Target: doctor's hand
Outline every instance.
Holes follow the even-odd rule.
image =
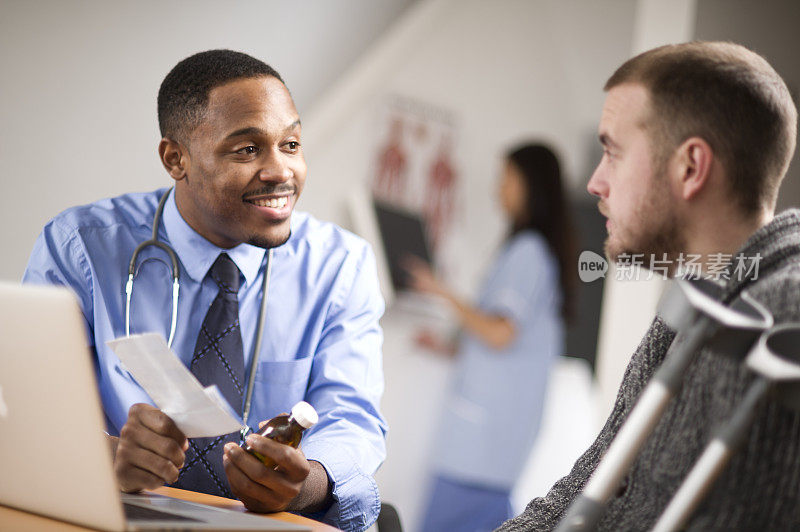
[[[273,468],[267,468],[263,463],[234,443],[225,444],[223,463],[232,491],[243,503],[248,510],[259,512],[296,511],[313,512],[323,509],[330,504],[331,498],[327,474],[322,465],[315,461],[307,460],[301,450],[274,441],[257,434],[247,435],[247,444],[260,454],[273,460],[278,465]]]
[[[189,443],[185,436],[168,416],[153,406],[140,403],[130,407],[127,421],[121,431],[114,458],[114,468],[117,482],[121,490],[128,493],[148,489],[152,489],[177,480],[179,469],[183,466]]]
[[[409,256],[403,260],[402,265],[408,276],[408,280],[410,287],[417,291],[440,296],[447,298],[449,291],[437,277],[427,262],[415,256]]]
[[[429,329],[424,328],[418,331],[414,337],[415,342],[417,346],[432,352],[438,355],[449,357],[454,357],[457,352],[455,342],[445,340],[439,334],[435,333]]]

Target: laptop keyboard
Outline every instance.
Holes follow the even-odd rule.
[[[195,522],[200,522],[199,520],[171,513],[160,511],[145,507],[127,503],[123,503],[124,512],[127,519],[133,521],[172,521]]]

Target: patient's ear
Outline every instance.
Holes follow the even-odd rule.
[[[180,181],[186,177],[189,160],[188,156],[188,152],[182,144],[170,138],[165,137],[161,139],[158,148],[159,156],[163,165],[171,177],[176,181]]]
[[[672,159],[672,170],[677,178],[681,196],[685,200],[690,200],[696,197],[709,183],[714,162],[714,153],[709,144],[703,139],[699,137],[691,137],[682,143],[676,150]]]

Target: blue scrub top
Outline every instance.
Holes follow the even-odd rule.
[[[464,332],[460,343],[455,374],[436,441],[434,468],[439,473],[463,482],[503,489],[513,488],[529,455],[539,427],[549,370],[554,357],[563,353],[564,324],[561,315],[562,300],[557,261],[544,238],[538,232],[522,231],[508,241],[494,263],[480,291],[478,306],[482,311],[508,318],[515,324],[516,336],[510,345],[499,351],[488,346],[475,336]]]
[[[344,530],[361,530],[376,520],[381,501],[372,475],[384,459],[386,424],[378,408],[383,389],[380,318],[384,308],[379,289],[373,253],[362,239],[300,211],[292,214],[290,240],[274,250],[263,341],[256,373],[249,424],[256,429],[258,422],[290,410],[295,401],[306,400],[317,409],[321,421],[307,432],[301,446],[307,458],[321,462],[332,480],[335,503],[322,519]],[[165,189],[143,194],[130,194],[67,210],[47,224],[35,244],[23,282],[69,285],[76,292],[84,314],[109,433],[117,436],[133,403],[153,403],[105,343],[125,334],[125,287],[129,262],[136,245],[151,238],[153,215]],[[220,253],[227,252],[245,277],[239,291],[240,321],[246,364],[251,358],[265,267],[265,249],[243,244],[223,251],[192,230],[178,211],[172,191],[164,209],[158,238],[174,248],[180,263],[180,294],[176,333],[172,349],[187,366],[190,362],[202,321],[219,288],[206,274]],[[131,333],[158,332],[168,337],[171,312],[172,282],[167,254],[151,246],[139,256],[131,308]]]

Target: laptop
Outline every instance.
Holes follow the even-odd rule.
[[[104,433],[105,423],[95,379],[93,361],[87,346],[86,325],[74,294],[64,287],[34,286],[0,282],[0,479],[0,504],[98,529],[112,531],[165,529],[196,530],[236,530],[309,531],[306,527],[262,516],[218,508],[155,494],[122,494],[116,486],[110,449]]]

